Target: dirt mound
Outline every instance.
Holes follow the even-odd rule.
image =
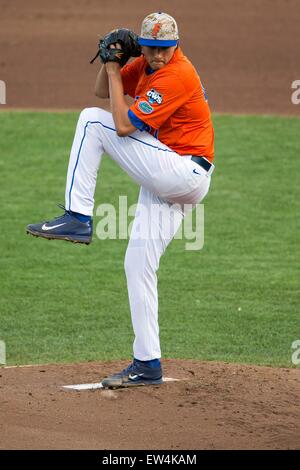
[[[164,365],[165,376],[182,380],[168,383],[159,386],[134,388],[110,391],[100,390],[75,392],[62,389],[63,385],[99,382],[104,376],[125,367],[128,363],[89,363],[65,365],[54,365],[0,369],[0,431],[1,437],[0,448],[5,449],[200,449],[300,449],[299,371],[292,369],[280,369],[206,362],[165,360]]]

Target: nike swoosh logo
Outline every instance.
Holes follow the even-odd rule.
[[[202,175],[196,171],[196,169],[193,169],[193,173],[200,175]]]
[[[61,226],[65,225],[65,223],[61,223],[63,224],[60,224],[48,227],[45,223],[44,225],[43,223],[42,230],[46,231],[54,229]]]
[[[144,374],[143,372],[142,374],[138,374],[134,375],[135,374],[129,374],[128,378],[130,379],[128,380],[134,380],[138,378],[139,377],[143,376]]]

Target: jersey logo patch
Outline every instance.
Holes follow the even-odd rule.
[[[142,113],[147,114],[151,114],[154,110],[152,106],[146,101],[141,101],[138,103],[138,107]]]
[[[150,89],[146,94],[149,99],[149,103],[153,104],[154,103],[161,104],[163,99],[163,96],[154,89]]]

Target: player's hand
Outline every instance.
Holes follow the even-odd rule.
[[[121,67],[121,64],[117,62],[108,62],[105,64],[107,72],[112,71],[120,71]],[[115,43],[115,44],[110,45],[110,49],[121,49],[121,45],[119,43]]]

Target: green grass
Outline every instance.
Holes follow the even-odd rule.
[[[299,301],[299,191],[300,119],[260,116],[214,116],[216,140],[216,168],[210,192],[205,201],[205,245],[201,251],[185,251],[185,240],[174,240],[162,259],[159,274],[160,326],[163,356],[248,363],[291,366],[291,342],[300,338]],[[64,201],[64,190],[69,151],[77,118],[75,113],[2,112],[0,118],[1,230],[0,235],[0,338],[6,342],[8,364],[17,364],[129,358],[132,352],[132,334],[123,263],[127,240],[99,240],[96,236],[90,247],[33,238],[25,235],[25,225],[61,214],[55,204]],[[95,199],[97,205],[104,202],[117,204],[119,195],[128,195],[130,205],[137,201],[138,188],[107,156],[103,161]],[[100,219],[95,217],[95,226]]]

